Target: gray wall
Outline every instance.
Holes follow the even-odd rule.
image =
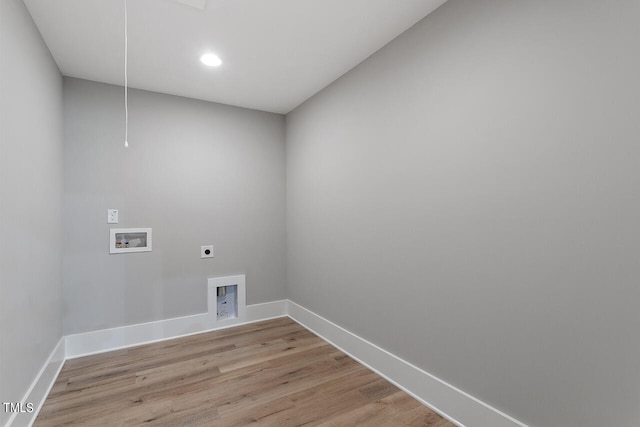
[[[62,160],[62,78],[21,0],[3,0],[0,4],[0,394],[1,402],[20,402],[62,335],[62,265],[61,242]],[[0,425],[4,425],[10,416],[1,407],[0,412]]]
[[[288,297],[517,418],[534,426],[640,426],[640,309],[640,226],[640,54],[640,2],[451,0],[434,13],[287,116],[287,275]]]
[[[129,149],[124,148],[123,88],[65,77],[64,92],[65,137],[64,148],[64,295],[65,300],[64,333],[69,334],[206,312],[207,278],[245,273],[247,277],[247,304],[283,299],[285,290],[285,185],[284,116],[135,90],[129,92]],[[153,252],[110,255],[108,251],[110,227],[153,227]],[[215,245],[215,259],[200,259],[200,245]],[[119,210],[120,222],[116,225],[106,224],[106,211],[111,208]]]

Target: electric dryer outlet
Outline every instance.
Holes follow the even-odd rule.
[[[213,258],[214,256],[214,246],[212,245],[208,245],[206,246],[201,246],[201,258]]]

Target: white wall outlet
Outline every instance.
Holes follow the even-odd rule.
[[[116,209],[108,209],[107,214],[107,223],[110,224],[117,224],[118,222],[118,210]]]
[[[207,246],[201,246],[201,258],[213,258],[214,256],[214,247],[213,245],[209,245]]]

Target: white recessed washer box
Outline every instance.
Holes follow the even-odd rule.
[[[152,251],[152,228],[112,228],[110,232],[109,254],[140,252],[147,252]]]

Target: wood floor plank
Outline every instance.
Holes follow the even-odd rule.
[[[422,405],[417,401],[407,394],[401,391],[397,392],[389,396],[347,412],[337,415],[326,421],[319,424],[319,427],[346,427],[367,425],[386,426],[392,427],[399,426],[414,426],[443,427],[451,426],[451,423],[434,412],[425,412]]]
[[[156,426],[244,426],[250,424],[266,426],[290,426],[309,425],[326,427],[349,426],[408,426],[453,427],[451,423],[317,336],[288,318],[280,318],[66,361],[34,424],[38,427],[71,425],[134,426],[145,424]]]

